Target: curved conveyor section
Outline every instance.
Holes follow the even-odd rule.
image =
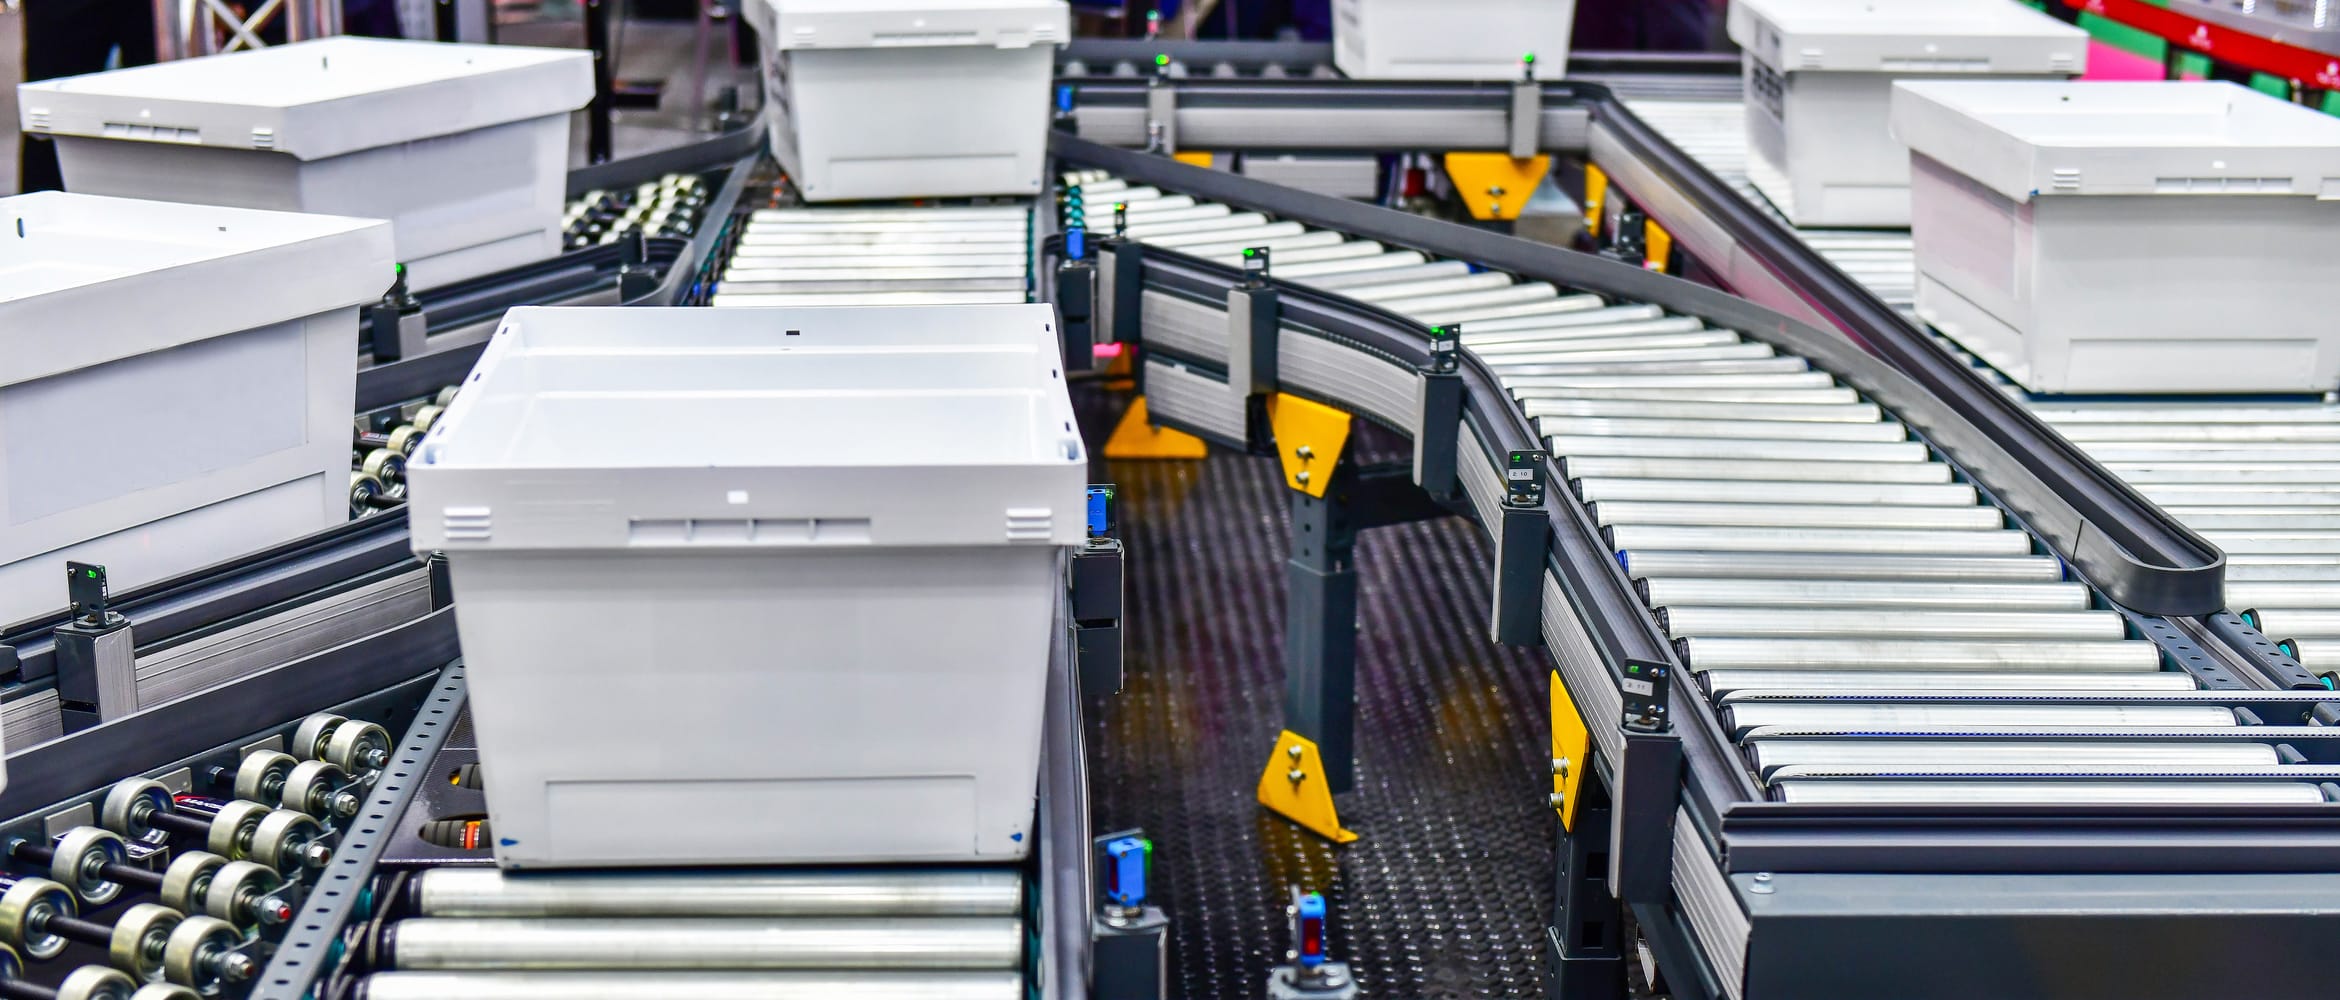
[[[1369,304],[1425,326],[1460,326],[1461,341],[1543,439],[1673,649],[1769,796],[1794,803],[2318,803],[2340,768],[2283,764],[2270,733],[2169,661],[2126,614],[2110,608],[1894,414],[1803,356],[1655,305],[1609,299],[1089,172],[1066,175],[1091,224],[1115,209],[1125,212],[1128,239],[1232,267],[1249,248],[1268,247],[1275,279]],[[1210,345],[1172,299],[1147,294],[1144,340],[1150,352],[1212,361]],[[1174,413],[1182,367],[1153,358],[1145,382],[1158,414]],[[1497,487],[1484,465],[1466,484],[1483,509]]]
[[[1937,332],[1934,343],[1977,368],[2109,470],[2227,554],[2228,605],[2306,666],[2327,676],[2340,675],[2340,404],[2279,397],[2263,402],[2207,401],[2179,395],[2116,402],[2029,396],[1988,363]],[[1762,162],[1747,155],[1743,104],[1737,101],[1628,100],[1634,114],[1843,272],[1915,322],[1915,263],[1911,234],[1905,230],[1832,230],[1793,227],[1748,179]]]

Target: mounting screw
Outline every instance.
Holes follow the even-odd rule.
[[[1295,478],[1297,482],[1305,484],[1310,481],[1311,475],[1309,471],[1305,470],[1300,470],[1295,473]]]
[[[1565,806],[1566,798],[1563,792],[1552,792],[1548,798],[1549,806],[1555,809],[1559,809]]]
[[[1288,780],[1296,784],[1304,780],[1305,772],[1299,769],[1293,769],[1287,773]]]
[[[1308,445],[1304,444],[1299,446],[1294,450],[1297,457],[1304,460],[1308,460],[1312,459],[1314,454],[1312,448]]]
[[[1301,757],[1303,752],[1301,748],[1297,743],[1287,747],[1287,755],[1296,761]]]
[[[1564,777],[1569,773],[1570,763],[1568,758],[1554,756],[1551,760],[1551,773],[1556,776]]]
[[[1775,892],[1775,887],[1771,884],[1772,878],[1769,872],[1757,873],[1753,877],[1753,884],[1749,887],[1750,892],[1760,894],[1770,894]]]

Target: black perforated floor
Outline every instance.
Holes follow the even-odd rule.
[[[1495,646],[1485,636],[1487,590],[1484,546],[1468,524],[1455,519],[1376,529],[1362,535],[1357,790],[1339,798],[1343,822],[1363,839],[1338,849],[1259,809],[1253,791],[1281,724],[1281,653],[1286,515],[1280,477],[1270,459],[1217,455],[1204,462],[1114,462],[1104,471],[1118,484],[1128,561],[1128,682],[1124,693],[1092,707],[1088,738],[1095,829],[1143,826],[1157,844],[1155,900],[1173,917],[1172,982],[1176,996],[1197,1000],[1261,996],[1267,971],[1287,945],[1282,909],[1291,884],[1325,892],[1335,909],[1330,941],[1335,957],[1353,963],[1366,996],[1400,998],[1541,996],[1543,922],[1551,907],[1553,816],[1549,809],[1547,668],[1540,652]]]

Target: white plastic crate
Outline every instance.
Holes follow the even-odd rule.
[[[2049,393],[2329,391],[2340,381],[2340,258],[2332,253],[2333,234],[2340,231],[2340,120],[2233,84],[2205,82],[1988,84],[1933,82],[1900,84],[1893,100],[1893,131],[1912,149],[1919,314],[2031,391]]]
[[[1070,13],[1062,0],[750,0],[746,12],[763,37],[761,61],[772,149],[807,201],[1036,194],[1041,185],[1055,47],[1070,39]]]
[[[337,37],[21,85],[18,94],[24,131],[55,136],[66,187],[73,192],[389,219],[412,285],[432,287],[557,255],[569,147],[569,112],[586,105],[593,91],[590,54],[572,50]]]
[[[1065,387],[1051,307],[1004,305],[893,308],[673,309],[522,308],[509,312],[460,395],[409,463],[414,547],[448,553],[498,860],[505,867],[945,861],[1018,858],[1030,847],[1046,662],[1067,547],[1084,538],[1086,461]]]
[[[2011,0],[1732,0],[1727,23],[1730,36],[1742,49],[1750,180],[1792,223],[1801,226],[1908,227],[1910,170],[1906,149],[1887,133],[1891,91],[1894,80],[1981,76],[2057,80],[2085,70],[2086,32]]]
[[[394,280],[389,226],[376,220],[256,211],[48,192],[0,199],[0,625],[65,607],[65,562],[103,563],[116,590],[138,586],[250,552],[347,519],[350,421],[354,406],[357,305],[378,299]]]
[[[1559,79],[1566,71],[1576,0],[1333,0],[1334,64],[1349,77],[1366,79],[1517,80],[1523,75],[1523,62],[1536,79]]]

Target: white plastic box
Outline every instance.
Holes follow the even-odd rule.
[[[772,149],[807,201],[1036,194],[1041,186],[1055,48],[1070,38],[1070,13],[1063,0],[748,0],[747,15],[762,35],[761,58]]]
[[[2085,70],[2086,32],[2011,0],[1732,0],[1727,22],[1729,35],[1742,49],[1750,180],[1795,226],[1908,227],[1910,164],[1904,147],[1888,134],[1888,116],[1894,80],[1948,77],[2063,79]]]
[[[520,308],[509,312],[460,395],[410,462],[413,545],[448,553],[498,862],[507,868],[984,860],[1021,857],[1030,847],[1046,662],[1067,547],[1084,537],[1086,463],[1060,368],[1052,309],[1042,304],[897,308],[675,309]]]
[[[1923,317],[2026,388],[2044,393],[2329,391],[2340,381],[2340,258],[2332,248],[2340,227],[2340,120],[2233,84],[2202,82],[1985,84],[1930,82],[1899,85],[1892,104],[1894,133],[1913,150],[1917,308]]]
[[[557,255],[569,146],[569,112],[589,102],[593,90],[590,54],[571,50],[338,37],[20,85],[22,128],[55,137],[66,189],[83,193],[388,219],[393,222],[398,254],[417,289],[440,285]]]
[[[1518,80],[1525,71],[1542,80],[1560,79],[1566,71],[1576,0],[1333,0],[1334,63],[1347,77],[1368,79]]]
[[[267,212],[48,192],[0,199],[0,625],[64,608],[66,561],[103,563],[115,589],[135,587],[244,554],[347,519],[350,422],[354,406],[357,305],[378,299],[394,280],[389,226],[376,220]]]

